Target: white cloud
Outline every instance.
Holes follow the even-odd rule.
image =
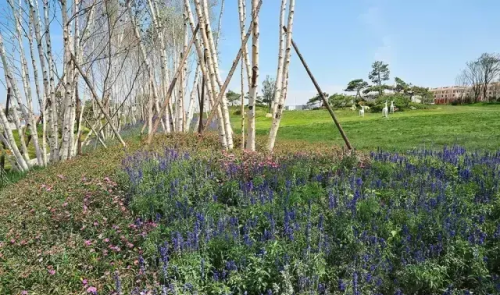
[[[377,60],[384,61],[385,63],[389,63],[390,64],[394,59],[394,52],[392,44],[392,39],[390,35],[387,35],[382,38],[382,45],[376,48],[374,56],[376,61]]]
[[[372,33],[380,39],[381,45],[375,48],[374,53],[374,60],[381,60],[387,63],[389,63],[394,60],[395,53],[394,42],[392,37],[386,25],[384,20],[384,16],[380,6],[375,6],[371,5],[366,11],[359,15],[359,19],[363,22]]]

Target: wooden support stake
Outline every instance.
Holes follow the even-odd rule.
[[[242,41],[241,45],[236,57],[223,85],[220,90],[217,98],[205,125],[202,131],[204,131],[209,125],[215,114],[215,110],[216,110],[225,92],[232,77],[242,55],[243,49],[246,45],[252,32],[254,20],[259,13],[260,8],[262,4],[262,0],[258,4],[254,13],[252,16],[252,20],[249,26],[247,33]]]
[[[205,81],[206,83],[205,77],[206,76],[202,75],[202,84],[201,88],[200,105],[199,124],[198,129],[198,133],[201,134],[203,130],[203,111],[204,107],[205,91]],[[206,54],[205,54],[203,64],[204,62],[206,66]]]
[[[337,119],[333,111],[319,85],[313,75],[295,43],[292,38],[292,44],[298,56],[307,72],[311,79],[315,87],[322,99],[324,104],[326,107],[332,118],[340,133],[343,138],[348,149],[351,150],[353,149],[348,138],[347,137],[343,129]],[[287,34],[287,29],[284,25],[283,28],[284,30]]]
[[[101,111],[104,115],[106,119],[110,124],[112,130],[117,137],[120,142],[123,146],[123,147],[127,147],[126,143],[123,140],[119,133],[116,129],[111,122],[112,120],[109,115],[105,110],[101,102],[99,101],[98,96],[95,90],[87,76],[82,69],[78,63],[73,53],[71,53],[71,59],[73,59],[74,64],[80,73],[82,77],[91,91],[92,94],[94,99],[98,105]]]
[[[162,106],[161,105],[161,110],[158,117],[153,124],[153,128],[149,134],[146,143],[149,144],[151,143],[160,121],[164,114],[165,109],[166,110],[175,86],[175,84],[183,68],[184,63],[189,55],[192,46],[196,38],[196,35],[200,27],[199,23],[193,32],[192,37],[183,55],[182,60],[179,62],[177,70],[172,80],[170,85],[165,99]],[[184,85],[180,85],[181,88]]]

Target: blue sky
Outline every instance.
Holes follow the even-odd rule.
[[[396,75],[409,83],[429,87],[453,85],[457,75],[467,61],[477,58],[482,52],[500,52],[500,19],[497,15],[500,11],[500,0],[423,0],[415,1],[393,0],[351,0],[347,1],[331,0],[297,0],[296,5],[293,37],[324,91],[331,94],[343,90],[350,80],[358,78],[366,79],[372,63],[377,59],[388,63],[391,71],[391,85]],[[261,77],[276,75],[278,43],[279,9],[281,0],[264,0],[260,16],[260,63]],[[239,46],[237,0],[226,0],[221,47],[221,69],[229,70]],[[315,90],[297,56],[293,53],[290,68],[290,86],[287,104],[298,104],[306,101],[315,94]],[[239,91],[239,76],[236,76],[229,87]]]
[[[429,87],[453,85],[456,77],[467,61],[477,58],[482,52],[500,52],[500,19],[497,15],[500,11],[500,2],[496,0],[421,0],[417,1],[393,0],[296,0],[295,18],[293,37],[324,91],[331,94],[342,91],[350,80],[358,78],[366,79],[372,63],[377,60],[382,60],[390,65],[392,85],[395,75],[414,85]],[[277,64],[279,11],[280,0],[263,0],[260,16],[260,81],[267,75],[275,77]],[[226,0],[222,26],[222,37],[220,45],[221,76],[224,79],[240,46],[237,0]],[[288,97],[286,104],[291,105],[305,103],[316,92],[297,56],[292,54]],[[240,92],[239,66],[228,89]],[[61,53],[62,39],[55,36],[52,39],[56,54]],[[5,15],[6,1],[0,0],[1,15]],[[6,90],[0,84],[0,102],[4,100]],[[247,0],[247,8],[250,9],[250,0]],[[3,73],[0,69],[0,79],[3,79]],[[56,23],[54,32],[58,30]]]

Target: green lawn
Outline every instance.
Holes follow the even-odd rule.
[[[424,110],[417,110],[398,112],[387,119],[382,117],[380,113],[366,113],[364,118],[359,117],[357,112],[346,110],[340,110],[335,112],[347,135],[356,149],[373,150],[379,147],[385,150],[406,150],[418,147],[424,147],[439,148],[445,145],[459,144],[467,148],[488,149],[500,149],[500,105],[486,105],[450,106],[446,105]],[[342,144],[342,139],[331,118],[326,110],[312,110],[310,111],[284,111],[278,135],[277,144],[282,140],[299,140],[311,142],[330,142],[336,144]],[[265,117],[265,111],[259,110],[257,114],[256,125],[258,136],[267,136],[272,119]],[[240,116],[233,115],[232,120],[235,132],[240,134]]]

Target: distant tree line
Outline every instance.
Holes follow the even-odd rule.
[[[500,81],[500,55],[495,53],[483,53],[481,56],[474,60],[467,62],[465,67],[459,74],[456,79],[457,86],[462,86],[465,91],[460,92],[460,96],[456,99],[458,103],[474,103],[482,100],[490,102],[498,100],[497,92],[500,92],[498,88],[493,86],[492,83]]]
[[[411,102],[412,97],[416,97],[423,103],[432,103],[434,98],[429,88],[417,86],[406,82],[398,77],[394,77],[395,85],[389,85],[385,82],[390,80],[390,72],[389,65],[381,61],[376,61],[372,64],[372,68],[368,75],[370,83],[361,78],[350,81],[344,91],[353,93],[353,95],[342,94],[336,93],[332,95],[323,94],[328,97],[329,104],[336,108],[347,107],[352,107],[352,105],[367,105],[374,106],[377,111],[377,105],[381,105],[385,100],[394,101],[399,108],[409,107]],[[308,104],[312,107],[324,107],[319,94],[308,100]]]

